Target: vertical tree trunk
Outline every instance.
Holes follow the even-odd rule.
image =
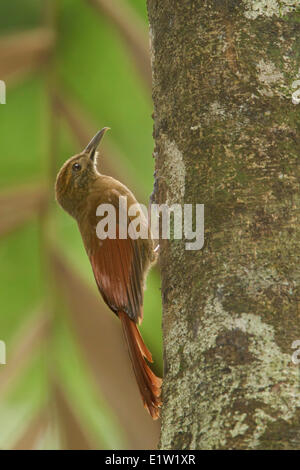
[[[300,338],[300,242],[299,209],[300,107],[298,96],[300,73],[300,23],[299,0],[148,0],[152,56],[156,176],[154,198],[156,203],[205,203],[205,244],[201,251],[185,251],[185,241],[161,241],[161,257],[165,373],[163,393],[164,401],[160,447],[164,449],[263,448],[300,448],[300,383],[298,366],[292,363],[292,342]]]

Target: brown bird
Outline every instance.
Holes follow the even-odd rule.
[[[137,326],[143,319],[143,298],[145,281],[148,270],[156,260],[153,241],[148,227],[148,237],[134,239],[130,237],[125,238],[120,235],[122,228],[118,222],[120,213],[119,200],[120,196],[126,199],[128,207],[138,203],[130,190],[120,182],[111,177],[100,174],[97,169],[98,145],[108,128],[104,128],[95,135],[83,152],[70,158],[62,167],[57,177],[56,184],[56,199],[63,209],[76,219],[80,230],[86,251],[90,260],[97,285],[104,300],[110,309],[120,318],[137,382],[144,405],[154,420],[158,418],[161,404],[161,386],[162,380],[155,375],[146,362],[153,362],[150,352],[144,343]],[[100,217],[96,215],[97,208],[102,204],[111,204],[116,210],[116,238],[99,239],[96,229]],[[126,212],[124,220],[127,229],[132,220]],[[146,219],[140,211],[141,225],[146,225]]]

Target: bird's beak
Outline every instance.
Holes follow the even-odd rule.
[[[90,159],[93,161],[97,149],[106,131],[110,129],[109,127],[104,127],[104,128],[97,132],[97,133],[89,143],[86,148],[85,147],[84,153],[88,154]]]

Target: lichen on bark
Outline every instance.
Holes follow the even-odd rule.
[[[299,0],[243,0],[246,8],[245,13],[246,18],[255,19],[260,16],[272,17],[274,15],[280,17],[296,10],[296,7],[299,6]]]

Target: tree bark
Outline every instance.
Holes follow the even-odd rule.
[[[297,91],[300,85],[300,26],[299,0],[148,0],[152,59],[156,177],[153,198],[156,203],[199,203],[205,205],[205,244],[201,251],[185,251],[185,240],[162,240],[160,248],[162,283],[164,353],[164,374],[161,449],[294,449],[300,447],[300,389],[299,366],[292,362],[292,343],[300,338],[300,245],[299,206],[300,107]]]

